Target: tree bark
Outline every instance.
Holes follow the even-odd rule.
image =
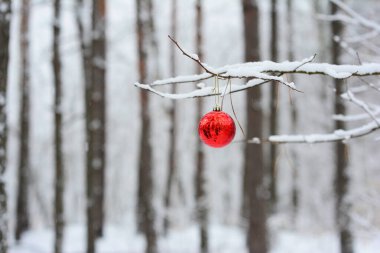
[[[203,145],[200,139],[198,139],[197,144],[197,164],[195,176],[196,212],[196,216],[199,224],[200,242],[200,252],[205,253],[209,252],[208,231],[208,216],[207,195],[205,187],[206,183],[205,167]],[[195,22],[196,28],[196,52],[199,58],[199,59],[203,59],[203,36],[202,32],[203,26],[203,13],[202,0],[197,0],[195,5],[196,11],[196,18]],[[197,117],[199,121],[203,115],[203,103],[202,99],[197,99]],[[201,69],[199,66],[197,69],[197,73],[201,73]]]
[[[106,4],[106,0],[93,0],[92,25],[92,32],[98,36],[92,36],[92,82],[90,94],[89,108],[88,108],[91,118],[88,123],[90,132],[89,147],[92,153],[92,159],[88,165],[93,173],[93,192],[94,202],[93,211],[95,226],[94,228],[96,236],[99,237],[103,236],[104,210],[105,173],[106,167],[106,87]]]
[[[0,43],[2,46],[0,49],[0,120],[0,193],[0,253],[4,253],[8,252],[8,242],[7,238],[8,234],[7,201],[7,194],[5,185],[4,176],[6,169],[7,133],[7,115],[6,111],[7,93],[8,72],[9,54],[10,25],[12,2],[11,0],[2,0],[0,3],[4,8],[0,8]]]
[[[155,0],[147,0],[148,7],[148,26],[149,30],[147,33],[147,39],[149,40],[150,44],[150,49],[148,54],[151,55],[150,59],[153,63],[153,66],[152,77],[156,80],[160,78],[160,74],[159,53],[159,46],[158,41],[156,35],[156,31],[154,17],[154,6],[153,1]]]
[[[155,214],[152,201],[153,190],[152,167],[152,149],[150,141],[151,121],[149,111],[149,95],[146,91],[140,90],[141,116],[141,135],[140,140],[139,163],[138,193],[137,214],[138,226],[139,230],[145,234],[146,242],[146,253],[153,253],[157,252],[157,237],[155,229]],[[149,28],[149,0],[136,0],[136,26],[137,36],[138,58],[139,81],[142,83],[146,82],[148,76],[147,63],[148,58],[146,45],[147,43],[147,31]]]
[[[77,0],[75,15],[76,23],[78,31],[78,34],[80,46],[80,52],[82,61],[84,76],[85,90],[84,95],[85,93],[85,110],[87,110],[87,103],[89,100],[89,98],[87,98],[88,93],[87,90],[91,83],[91,50],[89,41],[86,38],[85,32],[82,19],[83,13],[83,0]]]
[[[277,150],[277,144],[270,144],[269,162],[270,166],[270,184],[271,204],[271,208],[272,212],[275,211],[277,200],[277,185],[276,178],[277,170],[276,172]],[[273,135],[277,134],[278,130],[278,98],[279,100],[278,91],[278,86],[276,82],[272,82],[270,92],[271,95],[270,100],[270,134]],[[275,62],[278,60],[277,46],[278,35],[277,12],[277,0],[271,0],[271,42],[270,40],[271,48],[271,60]]]
[[[92,210],[94,201],[92,193],[93,183],[93,173],[91,169],[89,164],[92,159],[92,153],[89,145],[90,135],[89,123],[90,121],[90,114],[89,110],[90,106],[90,89],[92,81],[91,51],[91,43],[85,39],[85,35],[84,28],[81,17],[82,17],[83,4],[83,0],[78,0],[77,4],[76,15],[76,20],[78,31],[84,75],[85,99],[86,128],[86,199],[87,205],[86,203],[87,241],[87,246],[86,253],[95,253],[95,242],[96,238],[94,230],[94,224]]]
[[[353,240],[350,228],[350,216],[349,218],[350,205],[347,200],[347,196],[349,184],[348,169],[348,144],[341,142],[336,142],[335,147],[336,159],[335,163],[336,171],[334,183],[335,181],[336,207],[335,205],[337,227],[338,229],[341,253],[353,253]],[[341,94],[345,92],[344,83],[341,79],[334,79],[336,92],[334,106],[334,111],[335,115],[345,115],[346,109],[343,101],[340,96]],[[341,54],[341,49],[339,43],[332,39],[332,64],[339,64],[339,58]],[[343,32],[343,25],[338,21],[333,21],[331,24],[332,38],[335,36],[341,36]],[[344,129],[345,125],[344,121],[335,121],[335,129]],[[334,4],[330,2],[331,14],[333,15],[337,13],[338,7]]]
[[[298,210],[299,195],[298,184],[298,168],[299,166],[298,155],[294,147],[292,147],[291,152],[291,158],[293,163],[292,172],[292,217],[293,223],[295,226]],[[294,39],[293,39],[295,35],[293,17],[293,0],[287,0],[287,18],[288,30],[287,34],[288,40],[288,60],[293,62],[294,58]],[[295,97],[292,97],[291,105],[291,128],[294,132],[298,132],[298,118],[297,101]]]
[[[20,118],[20,140],[19,159],[18,182],[18,186],[16,214],[16,222],[15,237],[17,241],[20,240],[22,233],[29,228],[28,199],[28,187],[29,183],[28,176],[30,168],[29,159],[29,111],[30,105],[29,98],[30,86],[29,41],[29,22],[30,4],[29,0],[22,0],[21,13],[20,33],[21,41],[20,50],[21,64],[20,69],[21,79],[21,95]]]
[[[169,164],[168,177],[166,187],[164,200],[165,210],[165,215],[163,225],[164,230],[164,234],[166,235],[170,226],[170,219],[171,197],[172,192],[173,180],[177,172],[176,167],[177,167],[176,158],[176,141],[177,131],[176,124],[177,118],[176,111],[177,102],[173,99],[169,114],[170,120],[171,122],[169,146]],[[171,3],[172,8],[171,11],[171,34],[173,38],[176,38],[177,30],[177,0],[172,0]],[[175,52],[176,48],[174,44],[170,44],[170,70],[171,76],[176,76],[176,61]],[[171,93],[176,93],[176,85],[171,85]]]
[[[106,158],[106,70],[106,0],[92,0],[92,6],[91,27],[89,35],[87,40],[82,20],[83,0],[77,0],[76,21],[79,35],[81,54],[83,64],[85,88],[86,136],[86,193],[87,203],[86,207],[87,229],[87,253],[94,253],[96,249],[95,245],[97,237],[103,236],[104,212],[104,200],[105,180]]]
[[[243,204],[243,208],[248,208],[249,224],[247,243],[250,253],[267,253],[266,206],[266,201],[264,193],[263,181],[264,175],[263,150],[263,145],[254,145],[246,144],[245,150],[244,179],[244,192],[246,192],[245,198],[246,204]],[[260,59],[259,46],[259,11],[256,1],[248,0],[242,0],[243,10],[244,25],[245,61],[257,61]],[[261,88],[257,87],[247,90],[247,134],[248,138],[253,137],[262,137],[262,128],[263,112],[261,106]]]
[[[61,0],[54,0],[54,13],[53,34],[53,57],[52,61],[54,82],[55,86],[54,107],[54,138],[55,160],[55,185],[54,208],[54,230],[55,234],[54,249],[54,253],[62,253],[64,226],[65,221],[64,218],[64,176],[64,170],[62,140],[62,89],[61,66],[61,59],[59,50],[61,29],[60,23],[61,19]]]
[[[322,20],[316,19],[317,25],[317,31],[316,31],[318,39],[318,54],[320,62],[326,62],[330,61],[330,47],[329,49],[330,40],[329,35],[330,37],[330,24]],[[323,13],[328,13],[329,1],[323,1],[317,0],[319,1],[314,1],[314,14],[317,15]],[[323,104],[327,107],[328,103],[327,101],[328,95],[329,90],[326,88],[322,88],[320,94],[321,100]],[[320,77],[321,81],[326,83],[329,79],[323,75]],[[329,108],[324,108],[327,109]]]

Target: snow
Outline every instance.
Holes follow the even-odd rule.
[[[268,80],[277,81],[293,89],[295,89],[296,88],[294,84],[295,83],[289,83],[285,81],[284,80],[282,77],[273,76],[260,72],[256,72],[246,68],[239,68],[235,69],[227,70],[225,74],[229,76],[236,76],[240,78],[249,77],[264,80]]]
[[[203,97],[210,96],[214,96],[215,94],[214,88],[209,86],[205,86],[190,92],[174,94],[162,92],[155,89],[151,86],[146,84],[135,83],[135,86],[143,89],[148,90],[162,97],[172,99],[179,100],[183,99]],[[232,93],[245,90],[256,86],[261,85],[268,82],[260,79],[254,79],[249,81],[246,85],[241,85],[231,84],[231,88],[227,85],[220,87],[220,95],[223,96]],[[287,83],[287,86],[293,87],[293,83]]]
[[[380,25],[377,23],[370,20],[369,20],[356,12],[346,4],[339,0],[329,0],[332,2],[336,4],[341,9],[345,12],[352,17],[353,20],[361,24],[366,27],[378,31],[376,32],[380,32]]]
[[[140,88],[148,90],[162,97],[173,99],[180,99],[191,98],[207,96],[212,95],[214,94],[213,87],[206,87],[199,89],[187,93],[175,94],[165,93],[154,89],[149,85],[137,83],[134,85]]]
[[[0,2],[0,13],[3,12],[4,13],[8,11],[9,9],[9,4],[5,2]]]
[[[250,141],[255,144],[260,144],[261,142],[259,138],[254,138]]]
[[[0,103],[1,107],[3,105],[5,105],[6,101],[6,99],[3,93],[1,91],[0,94]]]
[[[91,162],[93,168],[96,169],[100,169],[102,164],[102,160],[99,158],[94,158]]]
[[[101,121],[98,119],[96,119],[90,122],[90,127],[92,130],[96,130],[100,128],[101,126]]]
[[[350,139],[362,136],[372,132],[380,127],[375,120],[367,124],[350,130],[345,130],[339,129],[334,131],[334,133],[328,134],[318,134],[296,135],[274,135],[269,137],[269,142],[282,143],[315,143],[322,142],[337,141],[341,141]]]
[[[270,61],[252,62],[230,65],[215,69],[205,65],[218,75],[222,77],[228,77],[241,79],[246,78],[255,78],[243,86],[236,87],[231,91],[234,92],[244,90],[263,83],[263,81],[277,81],[292,89],[296,89],[295,83],[290,82],[286,82],[283,77],[269,74],[270,73],[279,73],[283,74],[290,73],[317,74],[326,75],[336,79],[344,79],[355,76],[380,75],[380,64],[376,63],[366,63],[359,65],[337,65],[325,63],[311,63],[315,56],[313,56],[300,61],[291,62],[287,61],[279,63]],[[182,99],[214,95],[213,91],[206,87],[200,91],[189,92],[180,94],[171,94],[158,91],[151,87],[155,86],[181,83],[196,82],[214,77],[209,73],[201,73],[203,74],[193,75],[179,76],[161,80],[154,81],[151,85],[135,83],[137,87],[148,90],[166,98],[175,99]]]
[[[200,90],[201,89],[207,86],[206,85],[205,83],[198,83],[197,86]]]
[[[302,61],[291,62],[287,61],[279,63],[270,61],[256,62],[251,62],[240,64],[226,66],[220,69],[219,68],[220,72],[227,71],[230,73],[236,71],[236,69],[245,74],[244,76],[249,76],[249,73],[265,72],[292,73],[321,74],[324,74],[337,79],[342,79],[347,78],[353,75],[363,76],[367,75],[380,74],[380,64],[376,63],[364,63],[361,65],[352,65],[348,64],[344,65],[337,65],[325,63],[305,63],[311,58],[309,58]]]
[[[306,232],[289,229],[283,229],[278,231],[270,241],[273,245],[270,249],[269,253],[319,253],[323,252],[330,253],[338,253],[338,239],[335,233],[329,231],[323,232]],[[143,253],[145,243],[143,237],[124,227],[114,226],[106,227],[104,237],[97,242],[98,249],[97,253]],[[210,232],[210,253],[246,253],[245,241],[245,235],[240,228],[230,226],[212,225]],[[166,237],[160,237],[158,245],[159,252],[170,253],[194,253],[198,252],[198,232],[196,227],[185,228],[187,229],[178,228],[173,231]],[[34,230],[26,233],[22,239],[20,245],[11,244],[9,253],[48,253],[52,252],[53,246],[53,234],[51,230]],[[65,229],[64,253],[76,253],[85,252],[85,231],[83,227],[76,225],[72,225]],[[355,253],[377,253],[380,246],[380,238],[375,235],[367,235],[356,239],[355,244]]]
[[[345,100],[346,99],[360,107],[376,122],[379,127],[380,125],[380,121],[376,119],[376,115],[374,113],[370,108],[368,104],[361,100],[356,97],[355,96],[349,89],[345,94],[342,94],[342,96]]]
[[[104,238],[100,239],[97,243],[99,253],[143,253],[145,250],[145,241],[143,235],[138,235],[133,231],[127,228],[118,226],[108,226],[105,230]],[[178,228],[169,233],[167,237],[160,237],[158,246],[159,252],[172,253],[193,253],[198,252],[199,239],[198,234],[198,230],[195,226],[184,229]],[[210,234],[211,238],[210,242],[211,252],[225,253],[236,252],[246,252],[245,247],[245,240],[244,235],[239,228],[220,226],[216,225],[211,227]],[[51,252],[53,245],[53,234],[51,230],[39,230],[27,232],[23,238],[20,245],[15,245],[11,246],[10,253],[47,253]],[[65,231],[64,252],[71,253],[84,252],[86,247],[85,228],[77,225],[78,226],[69,226]]]
[[[151,86],[167,85],[168,84],[183,83],[192,82],[210,78],[212,75],[208,73],[202,73],[204,74],[197,75],[193,75],[179,76],[162,80],[158,80],[153,82]]]
[[[347,115],[334,115],[333,114],[332,119],[342,121],[351,122],[349,121],[354,121],[365,120],[370,118],[370,114],[369,116],[368,113],[361,113],[363,114]],[[380,113],[380,108],[374,108],[376,109],[372,110],[374,116],[378,116]]]
[[[198,55],[193,53],[191,54],[189,54],[191,58],[192,58],[198,61],[200,60]]]

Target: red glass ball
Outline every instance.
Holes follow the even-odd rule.
[[[235,124],[231,116],[226,113],[222,111],[215,110],[204,115],[200,121],[198,128],[198,132],[201,140],[206,144],[212,147],[217,148],[223,147],[229,144],[233,139],[235,135],[236,129]]]

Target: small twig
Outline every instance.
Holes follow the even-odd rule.
[[[367,32],[363,34],[356,35],[350,36],[352,37],[348,37],[344,40],[348,43],[360,43],[367,40],[374,39],[380,35],[380,33],[378,31],[374,30],[373,31]]]
[[[226,75],[222,75],[226,72],[216,73],[211,70],[203,64],[199,58],[187,52],[182,48],[176,40],[169,35],[168,34],[169,39],[173,42],[182,53],[189,58],[194,61],[199,65],[208,73],[218,78],[225,79],[231,79],[233,78],[238,79],[242,79],[247,77],[238,76]],[[249,77],[250,78],[260,79],[264,81],[274,81],[279,82],[287,86],[296,91],[301,92],[294,87],[288,83],[279,78],[281,75],[270,77],[272,76],[262,73],[256,73],[258,74],[254,74]],[[316,54],[314,54],[314,56],[307,60],[308,61],[303,62],[292,71],[295,71],[304,65],[310,62],[315,58]]]
[[[227,84],[226,86],[227,88],[229,82],[230,90],[230,102],[233,113],[235,118],[242,133],[244,137],[246,137],[245,133],[241,124],[240,121],[239,121],[233,105],[232,98],[232,91],[231,93],[232,87],[231,89],[232,85],[231,80],[229,79]],[[223,98],[224,100],[224,97]]]
[[[353,93],[349,90],[345,93],[347,95],[343,97],[345,98],[349,101],[363,109],[377,124],[380,128],[380,122],[376,117],[374,113],[370,110],[368,104],[367,104],[363,101],[356,98]]]
[[[220,75],[216,73],[207,68],[200,60],[198,57],[196,58],[187,52],[180,46],[178,42],[169,35],[168,36],[169,38],[177,47],[183,54],[184,55],[191,59],[201,66],[206,72],[213,75],[213,76]]]
[[[362,65],[362,63],[359,53],[357,51],[355,52],[358,59],[359,64]]]
[[[298,66],[293,70],[296,71],[300,68],[308,63],[310,63],[316,58],[317,54],[314,54],[314,55],[305,61],[303,62]]]
[[[359,79],[371,88],[378,92],[380,92],[380,87],[378,87],[371,83],[360,77],[358,77]]]
[[[371,88],[379,92],[380,92],[380,88],[371,83],[367,81],[363,78],[362,77],[358,77],[360,80]],[[356,55],[358,59],[360,65],[362,65],[362,62],[360,56],[358,52],[356,52]]]

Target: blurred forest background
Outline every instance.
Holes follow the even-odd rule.
[[[186,49],[197,54],[202,61],[215,67],[241,62],[267,60],[278,62],[300,60],[317,54],[315,61],[337,64],[357,64],[361,62],[379,62],[380,4],[377,0],[347,0],[344,5],[360,16],[356,16],[328,0],[37,0],[0,0],[0,132],[0,167],[2,171],[0,193],[0,253],[77,253],[81,252],[128,253],[194,253],[281,252],[304,253],[380,253],[380,200],[379,133],[344,142],[313,144],[251,144],[246,139],[277,134],[296,134],[326,133],[362,124],[338,120],[336,115],[351,114],[370,120],[361,109],[340,101],[339,97],[348,85],[369,103],[378,102],[379,80],[374,77],[337,80],[321,75],[287,75],[286,79],[294,81],[303,94],[272,83],[233,94],[233,107],[246,135],[237,128],[236,140],[224,149],[208,148],[198,140],[197,127],[200,117],[213,108],[213,97],[172,101],[134,87],[135,82],[148,83],[171,76],[200,73],[202,69],[183,55],[166,36],[171,35]],[[162,90],[174,93],[194,90],[195,84],[165,86]],[[231,105],[226,102],[225,111],[233,115]],[[373,88],[365,86],[370,80]]]

